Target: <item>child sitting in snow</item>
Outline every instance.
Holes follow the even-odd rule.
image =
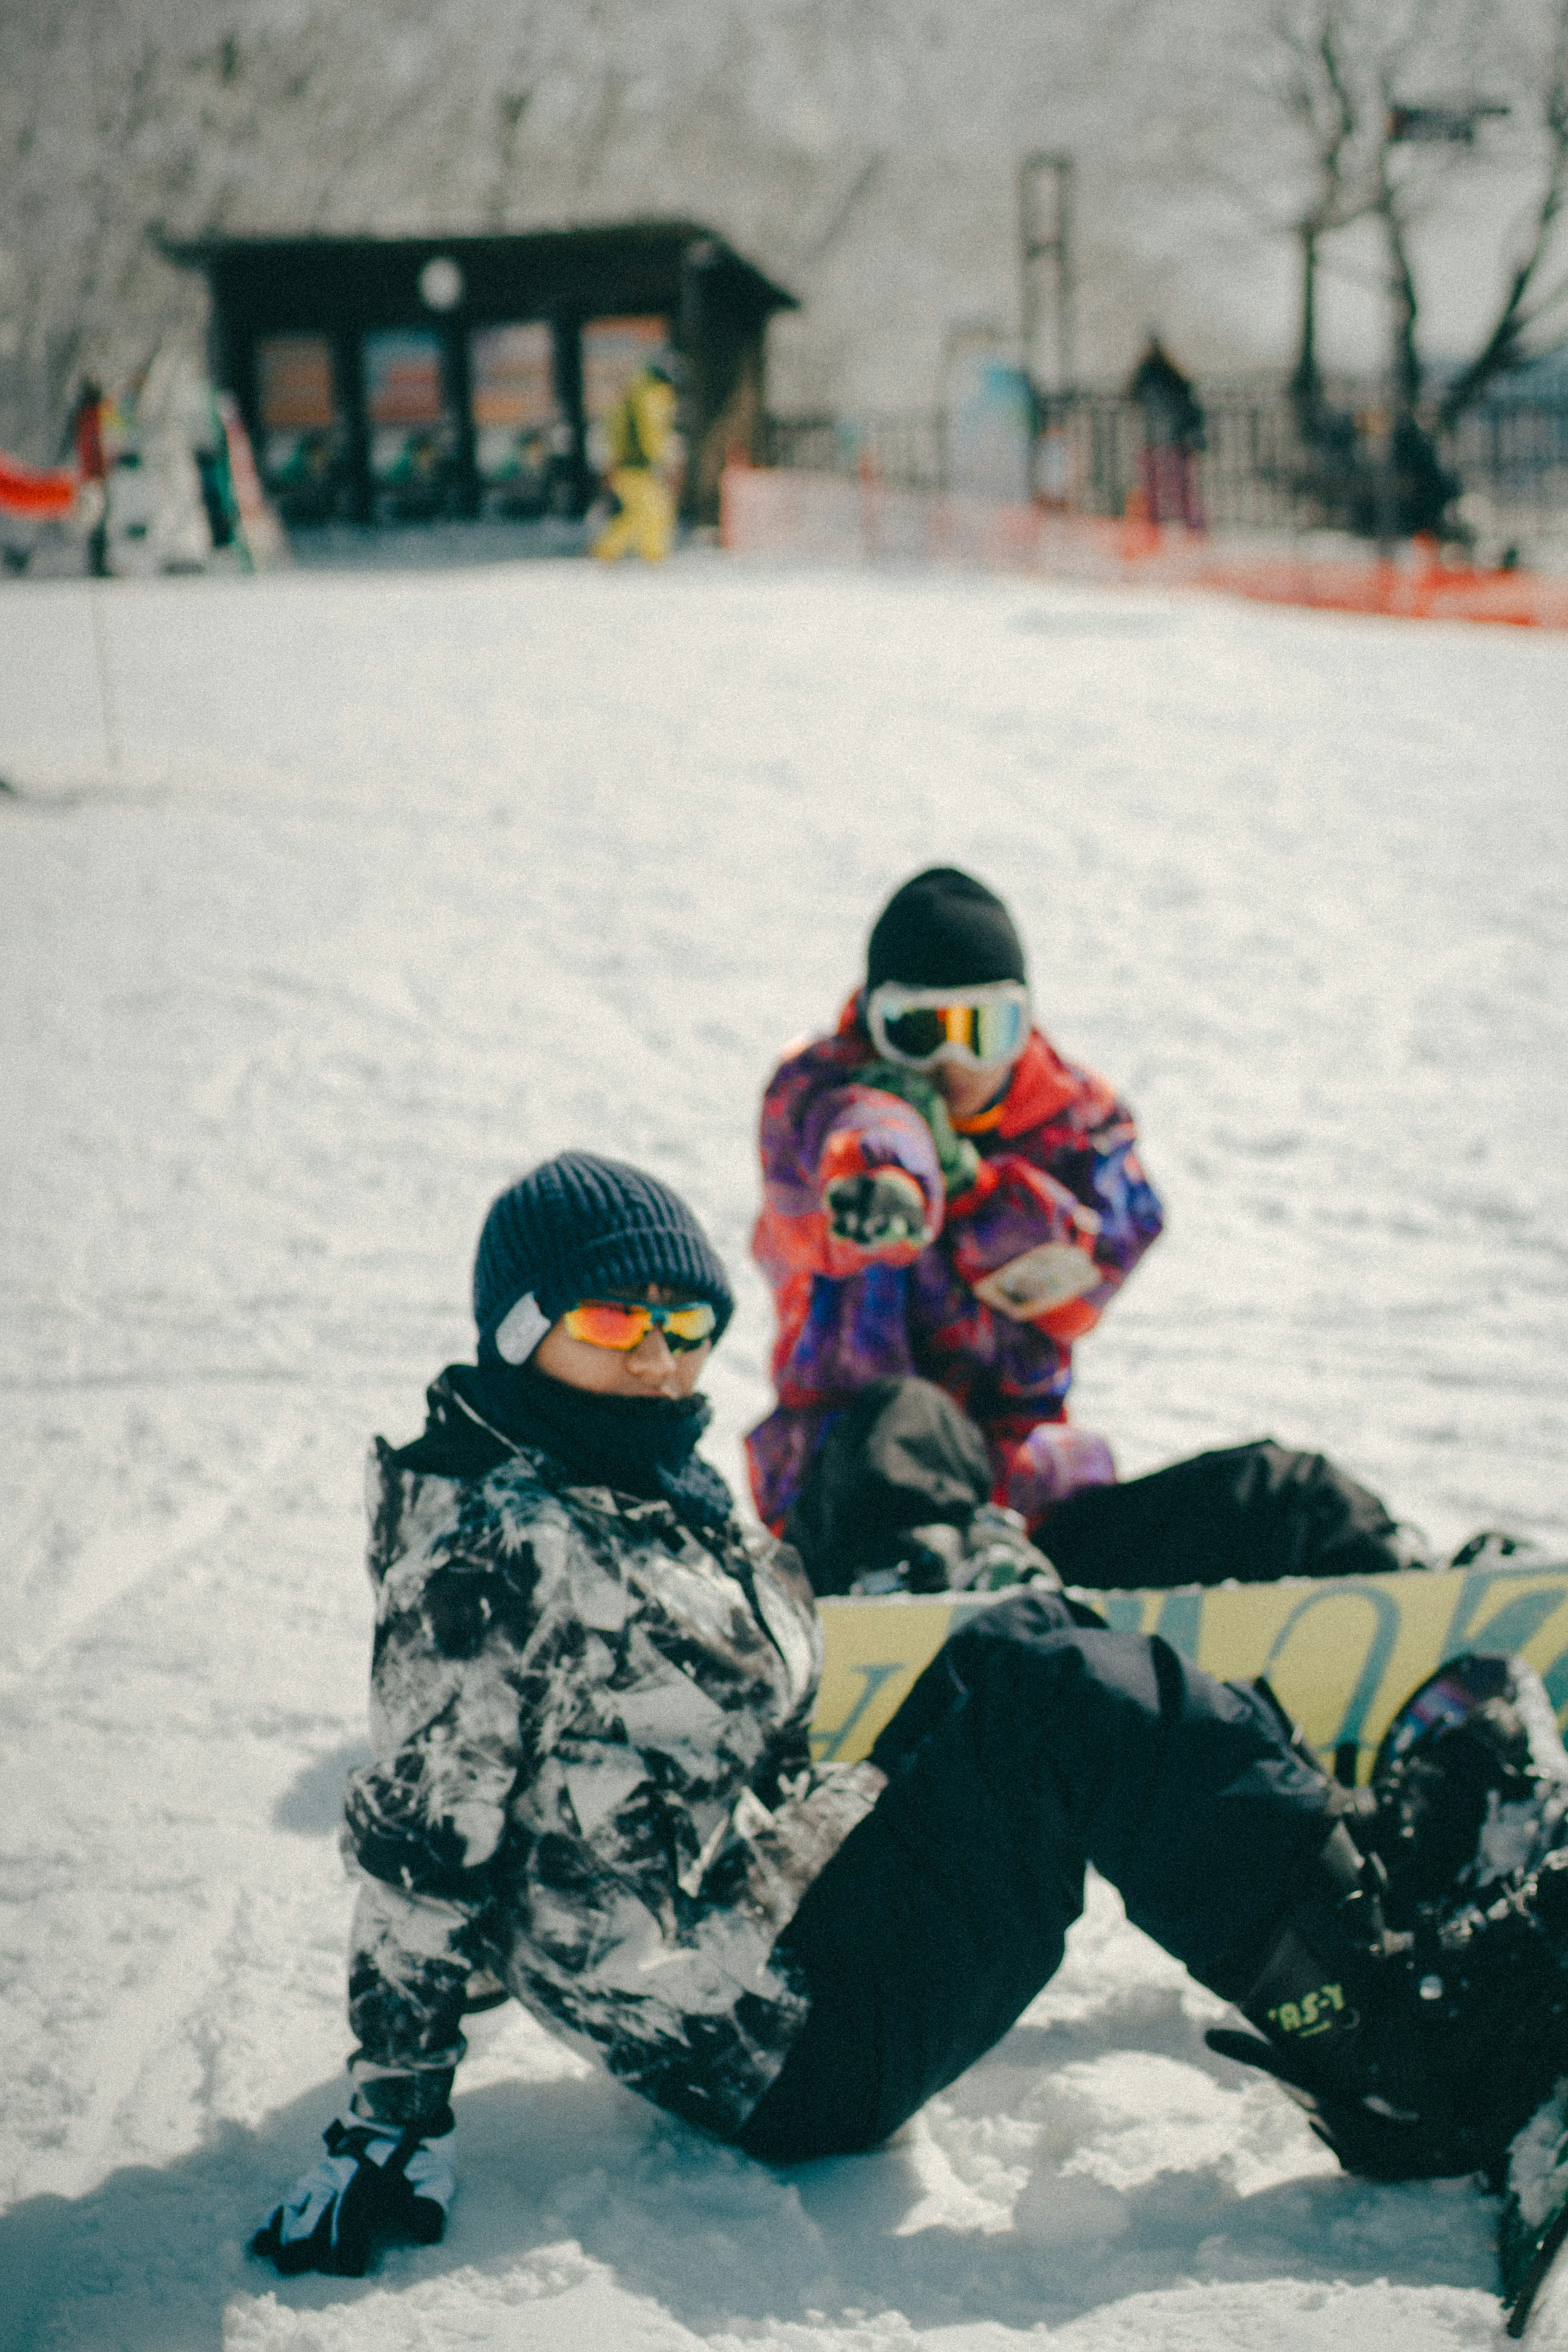
[[[871,930],[863,983],[847,1002],[835,1032],[791,1051],[768,1086],[760,1121],[764,1202],[752,1248],[775,1296],[777,1408],[747,1440],[758,1511],[798,1549],[818,1593],[987,1582],[1026,1525],[1069,1583],[1103,1588],[1388,1571],[1411,1564],[1405,1536],[1379,1500],[1324,1457],[1261,1440],[1206,1454],[1119,1486],[1106,1441],[1066,1418],[1073,1354],[1161,1230],[1163,1211],[1138,1159],[1133,1115],[1102,1077],[1062,1058],[1033,1022],[1023,946],[1006,906],[985,885],[957,868],[930,867],[897,889]]]
[[[362,2273],[378,2241],[439,2239],[455,2188],[453,2092],[465,2011],[509,1993],[650,2100],[765,2160],[871,2148],[998,2040],[1059,1965],[1090,1861],[1121,1890],[1129,1916],[1262,2030],[1221,2044],[1293,2084],[1347,2165],[1386,2176],[1468,2170],[1498,2156],[1555,2071],[1538,2037],[1518,2040],[1527,1985],[1468,2016],[1460,2063],[1433,2024],[1411,1936],[1388,1933],[1369,1851],[1395,1816],[1333,1786],[1300,1751],[1266,1694],[1214,1682],[1157,1638],[1108,1633],[1025,1545],[1014,1563],[1034,1581],[984,1610],[939,1653],[863,1763],[813,1765],[807,1738],[822,1653],[813,1598],[792,1549],[737,1518],[726,1484],[695,1450],[710,1412],[696,1384],[733,1309],[726,1271],[687,1207],[658,1181],[621,1163],[570,1152],[532,1171],[493,1203],[474,1267],[478,1360],[434,1381],[424,1434],[397,1452],[377,1440],[370,1466],[371,1574],[378,1605],[371,1712],[376,1760],[350,1780],[346,1832],[361,1876],[349,1968],[352,2100],[326,2135],[329,2153],[288,2192],[253,2242],[284,2272]]]

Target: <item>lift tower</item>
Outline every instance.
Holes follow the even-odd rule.
[[[1024,158],[1019,167],[1019,210],[1023,357],[1027,373],[1039,393],[1070,393],[1074,382],[1072,225],[1074,163],[1071,155],[1038,152]]]

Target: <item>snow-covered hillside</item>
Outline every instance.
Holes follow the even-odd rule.
[[[525,1163],[571,1142],[644,1160],[692,1196],[740,1277],[737,1322],[715,1362],[716,1458],[737,1475],[738,1432],[767,1403],[765,1297],[746,1264],[757,1092],[784,1042],[834,1017],[882,894],[921,862],[970,862],[1014,900],[1049,1027],[1136,1104],[1171,1226],[1081,1357],[1078,1415],[1112,1436],[1124,1471],[1258,1433],[1329,1447],[1445,1544],[1484,1523],[1568,1535],[1568,1150],[1563,640],[971,580],[748,571],[698,553],[652,577],[549,563],[454,572],[8,587],[1,593],[0,1025],[5,1079],[0,1571],[0,1979],[5,1983],[0,2344],[24,2352],[389,2352],[389,2347],[852,2352],[1483,2347],[1495,2340],[1490,2209],[1466,2184],[1378,2189],[1343,2179],[1284,2098],[1204,2050],[1215,2007],[1096,1890],[1061,1976],[998,2051],[880,2155],[774,2176],[641,2106],[512,2011],[478,2021],[459,2100],[463,2187],[446,2244],[388,2258],[370,2281],[281,2284],[241,2255],[246,2224],[304,2160],[342,2095],[341,1954],[349,1902],[330,1837],[344,1766],[361,1746],[367,1629],[358,1487],[367,1434],[413,1433],[425,1380],[465,1346],[469,1254],[491,1192]],[[95,628],[108,658],[111,766],[95,671]]]

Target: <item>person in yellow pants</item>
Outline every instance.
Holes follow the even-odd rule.
[[[675,391],[668,371],[654,362],[640,371],[608,421],[612,459],[607,480],[620,506],[593,543],[592,553],[601,560],[613,562],[632,548],[647,562],[661,561],[669,551],[675,517],[674,497],[660,469],[671,448],[677,405]]]

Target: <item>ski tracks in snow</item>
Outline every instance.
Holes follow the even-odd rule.
[[[106,1612],[129,1596],[141,1582],[219,1538],[236,1517],[267,1493],[272,1479],[298,1444],[294,1433],[285,1433],[266,1448],[237,1490],[195,1498],[164,1518],[138,1520],[108,1528],[88,1540],[65,1570],[51,1562],[52,1608],[40,1607],[37,1597],[26,1615],[16,1612],[9,1652],[0,1645],[0,1673],[33,1677],[58,1658]],[[44,1580],[23,1562],[21,1582],[34,1587]]]

